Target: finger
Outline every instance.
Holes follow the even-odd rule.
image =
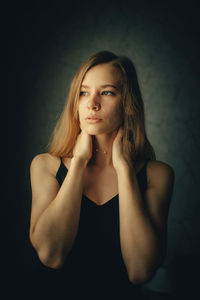
[[[122,126],[121,128],[120,126],[119,130],[123,135],[123,131],[124,131]]]
[[[119,139],[121,139],[123,135],[123,128],[121,126],[118,131],[118,134],[117,135]]]

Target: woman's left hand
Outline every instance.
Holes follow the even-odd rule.
[[[123,152],[122,141],[123,133],[123,129],[121,126],[118,130],[117,134],[114,140],[112,148],[112,160],[114,168],[117,169],[120,165],[125,164],[127,164],[127,162],[124,156]]]

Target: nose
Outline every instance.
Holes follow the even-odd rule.
[[[96,111],[100,109],[101,106],[97,98],[98,97],[94,95],[93,97],[92,95],[88,101],[87,105],[89,109],[96,110]]]

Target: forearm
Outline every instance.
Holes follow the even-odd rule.
[[[64,259],[71,249],[77,233],[78,229],[80,215],[80,211],[83,187],[83,175],[85,168],[85,162],[77,158],[73,158],[66,177],[60,189],[55,198],[40,216],[35,226],[32,236],[32,240],[34,241],[34,245],[42,262],[47,265],[54,267],[62,265]]]
[[[156,229],[151,220],[144,203],[139,188],[136,175],[134,169],[123,164],[117,172],[118,179],[119,199],[120,230],[120,238],[122,254],[129,276],[131,281],[140,281],[140,278],[147,278],[149,274],[151,274],[158,262],[160,261],[161,253],[159,238]]]

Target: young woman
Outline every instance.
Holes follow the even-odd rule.
[[[89,287],[93,286],[110,287],[125,291],[152,278],[164,257],[166,246],[167,218],[170,201],[173,192],[174,178],[174,172],[171,166],[156,159],[154,151],[146,136],[143,101],[141,95],[134,66],[130,59],[120,56],[108,51],[101,51],[88,58],[81,66],[72,80],[66,105],[56,126],[47,153],[36,155],[31,164],[32,204],[30,230],[30,240],[37,253],[40,260],[48,269],[59,269],[69,285]]]

